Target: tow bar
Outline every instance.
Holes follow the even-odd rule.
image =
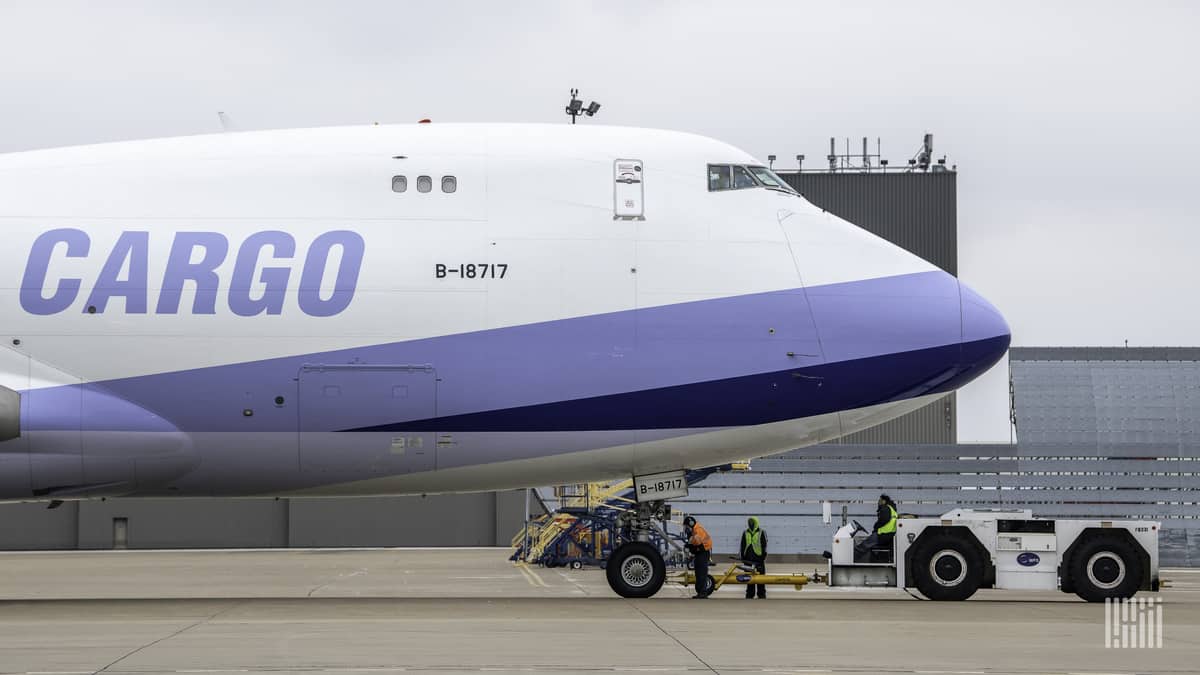
[[[709,593],[716,590],[727,584],[740,585],[789,585],[794,586],[796,590],[802,590],[804,586],[810,583],[827,583],[828,576],[815,571],[810,575],[802,573],[780,574],[759,574],[751,564],[746,564],[736,557],[731,557],[732,563],[723,575],[719,576],[708,575],[712,585]],[[692,569],[683,574],[678,581],[685,586],[696,586],[696,576]]]

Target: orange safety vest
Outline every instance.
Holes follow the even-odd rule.
[[[705,529],[697,522],[693,528],[693,533],[688,543],[693,546],[701,546],[708,551],[712,551],[712,539]]]

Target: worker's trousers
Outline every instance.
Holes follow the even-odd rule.
[[[855,545],[855,555],[854,560],[857,562],[875,562],[870,558],[870,554],[873,549],[892,549],[894,542],[894,533],[879,534],[873,531],[867,538]]]
[[[710,551],[700,548],[694,555],[693,563],[696,581],[695,588],[698,595],[707,596],[711,591],[706,588],[708,572],[711,554]]]
[[[766,586],[762,584],[747,584],[745,598],[754,598],[756,594],[758,598],[766,598]],[[765,561],[756,561],[746,560],[745,563],[749,565],[753,565],[758,574],[766,574]]]

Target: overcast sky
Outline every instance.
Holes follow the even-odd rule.
[[[247,2],[18,2],[0,1],[0,151],[219,131],[217,110],[226,111],[240,130],[418,120],[566,122],[562,109],[570,86],[604,105],[595,122],[688,130],[720,138],[760,156],[825,155],[829,136],[882,138],[884,155],[899,164],[912,155],[926,130],[935,133],[936,152],[959,166],[960,272],[1009,316],[1016,345],[1200,345],[1200,219],[1197,214],[1200,101],[1200,4],[1185,2],[802,3],[798,2]]]

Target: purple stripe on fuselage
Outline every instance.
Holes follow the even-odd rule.
[[[954,390],[994,364],[1008,347],[1007,335],[986,340],[838,362],[785,371],[523,407],[346,430],[375,432],[566,431],[677,429],[691,426],[728,427],[754,425],[800,418],[894,402]]]
[[[437,371],[436,418],[444,418],[741,378],[800,371],[812,367],[959,345],[962,338],[956,279],[938,271],[669,305],[424,339],[106,381],[92,384],[162,417],[184,431],[283,431],[297,429],[297,403],[355,406],[360,427],[366,410],[367,426],[392,425],[428,418],[403,413],[423,406],[396,406],[392,400],[356,400],[353,392],[312,391],[305,379],[306,365],[430,365]],[[124,419],[109,409],[102,423],[104,428],[146,429],[149,420],[141,412]],[[33,414],[26,428],[58,428],[54,419]],[[75,386],[31,391],[32,398],[64,395]],[[698,415],[680,426],[697,427],[720,426]],[[83,429],[97,427],[84,411]],[[400,381],[385,391],[400,392],[406,388]],[[275,396],[283,396],[284,405],[274,405]],[[245,408],[254,409],[254,416],[242,416]]]

